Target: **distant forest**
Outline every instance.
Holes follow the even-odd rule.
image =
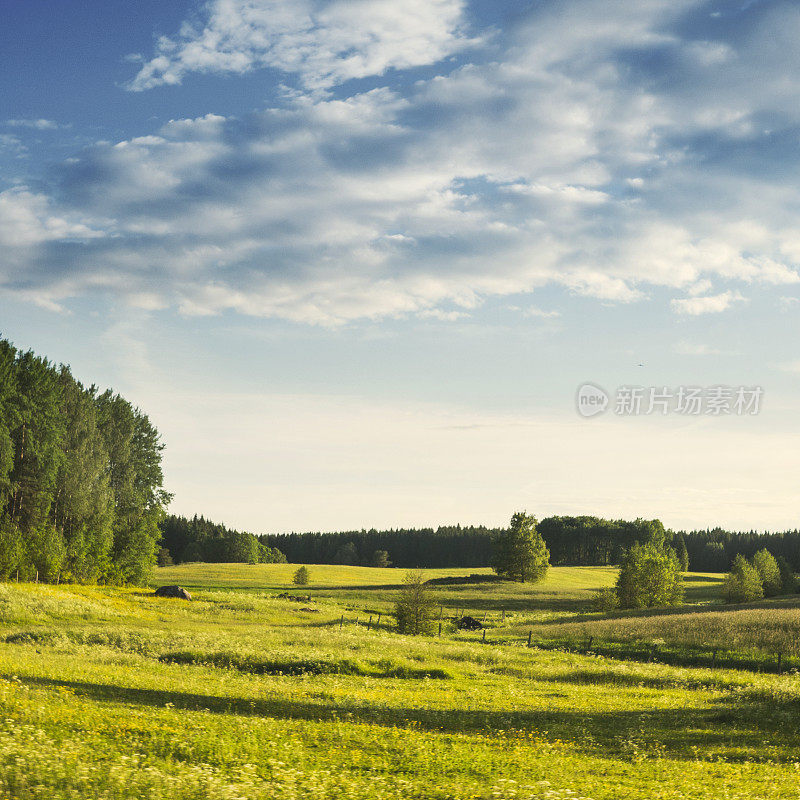
[[[287,559],[281,551],[261,541],[251,533],[238,531],[198,516],[189,519],[181,516],[169,515],[161,523],[162,545],[169,553],[169,560],[175,563],[189,562],[244,563],[285,563]]]
[[[163,508],[170,498],[163,488],[160,437],[146,415],[119,395],[79,383],[65,365],[55,365],[29,351],[19,351],[9,342],[0,338],[0,578],[47,581],[138,583],[145,581],[156,559]]]
[[[366,530],[326,533],[316,532],[260,535],[244,534],[200,518],[169,517],[162,524],[165,545],[174,561],[287,561],[291,563],[369,565],[380,563],[375,554],[385,552],[392,566],[404,568],[477,568],[491,565],[493,541],[504,529],[460,525],[413,529]],[[727,572],[737,553],[750,557],[764,546],[776,556],[781,555],[800,572],[800,531],[771,534],[725,532],[721,529],[685,532],[666,531],[659,520],[610,520],[588,516],[573,517],[547,517],[537,525],[550,552],[550,564],[568,566],[595,566],[616,564],[633,544],[654,539],[665,540],[677,550],[685,543],[691,571]],[[256,552],[255,541],[264,549]]]

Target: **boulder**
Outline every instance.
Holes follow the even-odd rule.
[[[456,627],[461,630],[478,630],[484,627],[481,622],[480,622],[471,616],[465,616],[455,620]]]
[[[177,585],[161,586],[155,590],[154,595],[157,597],[175,598],[188,600],[192,599],[191,594],[185,589]]]

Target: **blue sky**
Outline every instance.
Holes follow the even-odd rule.
[[[795,3],[668,0],[494,1],[424,0],[224,0],[138,3],[3,0],[0,58],[0,333],[72,366],[78,378],[116,388],[148,411],[165,438],[168,483],[177,513],[200,513],[256,531],[504,521],[519,507],[537,513],[657,516],[674,527],[784,528],[797,526],[800,239],[798,176],[800,140],[800,9]],[[762,386],[765,398],[758,416],[578,416],[575,390],[588,380],[614,392],[618,386]]]

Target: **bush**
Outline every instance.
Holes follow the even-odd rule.
[[[723,596],[726,603],[738,603],[749,602],[763,598],[764,594],[763,588],[759,574],[755,567],[742,555],[737,555],[723,585]]]
[[[763,593],[765,597],[775,596],[781,593],[782,587],[782,583],[781,576],[778,564],[773,555],[767,549],[760,549],[753,557],[753,565],[758,573],[763,589]]]
[[[620,604],[617,592],[614,588],[603,588],[594,593],[591,599],[592,608],[597,611],[610,611],[618,608]]]
[[[683,586],[680,565],[672,548],[662,548],[655,544],[636,544],[626,554],[621,564],[616,586],[616,591],[620,606],[624,608],[648,608],[681,604],[683,597]]]
[[[309,584],[310,578],[310,572],[306,566],[300,566],[295,572],[293,576],[293,583],[298,586],[305,586]]]
[[[399,594],[395,606],[396,623],[398,632],[413,635],[428,634],[433,633],[435,613],[435,602],[430,591],[426,586],[421,571],[409,571],[403,580],[404,585]]]

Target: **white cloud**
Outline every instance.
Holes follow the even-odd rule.
[[[671,304],[673,309],[680,314],[693,315],[699,315],[711,313],[719,313],[728,309],[735,303],[746,300],[740,294],[730,290],[716,295],[691,297],[682,299],[672,299]]]
[[[697,356],[706,356],[731,355],[731,352],[722,350],[703,343],[684,341],[680,341],[674,347],[674,352],[680,355]]]
[[[796,284],[800,257],[799,184],[756,123],[773,102],[773,113],[795,113],[778,89],[783,61],[760,60],[759,39],[777,24],[770,16],[736,43],[688,40],[675,33],[676,18],[699,7],[699,0],[576,2],[537,6],[487,62],[442,67],[438,75],[392,88],[386,75],[354,94],[317,92],[352,76],[381,76],[389,68],[436,62],[464,44],[464,8],[454,0],[405,4],[348,0],[324,3],[219,1],[207,5],[205,18],[159,45],[159,54],[137,76],[137,88],[181,79],[192,70],[243,71],[267,65],[296,74],[304,87],[277,106],[241,119],[216,115],[174,120],[150,135],[90,147],[60,166],[58,185],[47,198],[41,190],[16,190],[0,226],[11,255],[0,266],[0,284],[61,298],[100,289],[138,298],[148,307],[176,306],[189,315],[229,311],[331,325],[354,319],[415,314],[457,317],[485,299],[554,285],[610,303],[644,301],[656,286],[687,292],[671,306],[679,314],[714,313],[743,301],[749,284]],[[671,82],[641,78],[624,59],[647,47],[670,53],[683,79]],[[742,70],[753,70],[770,90],[765,98]],[[731,73],[739,74],[740,91],[732,92]],[[718,278],[731,289],[712,295]]]
[[[468,44],[462,30],[464,0],[363,0],[211,0],[204,5],[197,21],[184,23],[177,37],[161,37],[157,43],[156,56],[142,66],[128,88],[138,92],[161,85],[177,85],[192,72],[239,74],[267,67],[299,75],[302,85],[310,89],[323,89],[351,79],[385,74],[388,69],[402,69],[435,63]]]
[[[11,127],[29,128],[42,131],[45,130],[56,130],[65,127],[54,121],[40,118],[41,119],[8,119],[5,124]]]
[[[794,374],[800,374],[800,359],[795,361],[786,362],[777,364],[774,367],[781,371]]]

